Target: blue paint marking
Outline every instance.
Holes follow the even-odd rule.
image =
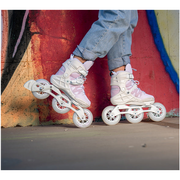
[[[159,29],[157,21],[154,10],[146,10],[146,12],[148,20],[153,36],[155,44],[157,48],[160,53],[161,58],[165,67],[165,69],[168,73],[169,74],[171,79],[175,85],[176,87],[177,92],[179,93],[179,79],[177,74],[173,67],[169,57],[164,46],[163,42]]]

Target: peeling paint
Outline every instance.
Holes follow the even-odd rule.
[[[177,109],[173,109],[166,113],[166,117],[179,117],[179,109],[175,108]]]
[[[25,53],[1,97],[1,127],[28,126],[46,125],[57,124],[72,124],[74,120],[72,120],[74,112],[72,110],[65,114],[59,114],[54,111],[52,107],[52,96],[44,100],[39,100],[34,97],[31,92],[27,91],[23,86],[25,82],[31,79],[45,79],[49,81],[51,75],[57,72],[61,65],[70,55],[79,43],[90,27],[93,22],[97,19],[97,11],[63,11],[30,11],[30,28],[32,35],[30,43]],[[139,87],[148,94],[154,95],[156,101],[164,104],[167,110],[167,117],[179,116],[179,96],[171,80],[165,70],[158,51],[154,43],[146,15],[146,11],[139,11],[139,21],[132,38],[132,52],[131,63],[133,68],[138,69],[134,74],[135,80],[138,80],[140,83]],[[110,79],[107,61],[107,57],[100,59],[98,58],[90,70],[85,83],[85,91],[92,104],[89,109],[93,114],[95,120],[99,121],[103,109],[110,104]]]

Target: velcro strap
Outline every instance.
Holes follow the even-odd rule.
[[[88,73],[89,72],[83,69],[80,69],[77,71],[85,77],[87,76]]]
[[[133,74],[129,73],[131,74],[128,74],[128,78],[130,79],[134,79],[134,78]]]

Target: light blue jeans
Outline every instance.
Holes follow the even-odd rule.
[[[121,66],[126,65],[130,62],[131,50],[132,38],[132,34],[137,23],[138,19],[138,14],[136,10],[100,10],[99,13],[98,20],[93,23],[90,29],[84,37],[73,53],[75,55],[87,60],[94,61],[97,57],[102,58],[107,55],[109,68],[110,71]]]

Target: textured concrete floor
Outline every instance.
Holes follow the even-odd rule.
[[[160,122],[153,122],[149,120],[145,120],[138,124],[131,124],[126,121],[121,121],[117,126],[107,126],[102,122],[94,122],[89,128],[83,129],[76,128],[74,125],[58,125],[31,127],[1,128],[1,169],[4,170],[179,170],[179,118],[167,118]]]

